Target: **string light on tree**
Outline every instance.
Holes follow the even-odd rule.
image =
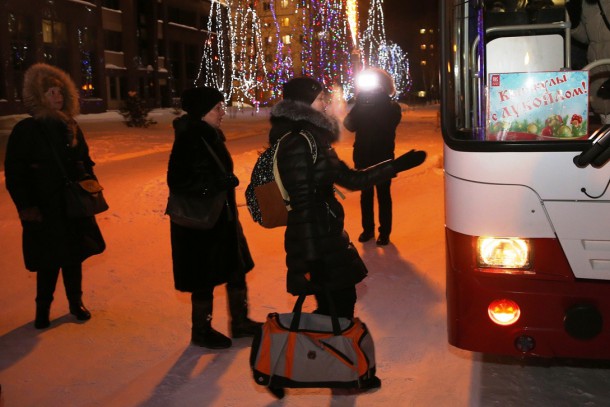
[[[233,61],[233,77],[235,84],[236,97],[239,102],[247,102],[253,105],[258,105],[264,94],[269,88],[267,78],[267,72],[264,59],[260,21],[255,9],[257,1],[245,0],[237,0],[237,5],[232,12],[234,18],[232,38],[236,39],[235,50]]]
[[[212,0],[209,17],[207,21],[207,29],[208,37],[203,46],[203,53],[198,75],[195,81],[195,85],[203,85],[217,88],[225,96],[225,100],[230,100],[233,92],[233,68],[235,41],[233,26],[230,11],[231,6],[229,1],[221,2],[217,0]]]
[[[285,44],[280,32],[280,26],[276,12],[274,1],[269,3],[273,20],[273,24],[276,42],[276,57],[271,71],[268,75],[271,84],[273,97],[280,96],[283,83],[284,83],[294,76],[294,68],[292,56],[293,49],[289,44]],[[305,2],[301,0],[301,4]],[[294,39],[294,35],[290,37]]]

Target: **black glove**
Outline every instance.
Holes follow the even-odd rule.
[[[233,174],[229,174],[218,180],[216,184],[216,188],[220,191],[227,190],[237,187],[239,184],[239,179]]]
[[[393,168],[395,169],[396,173],[400,172],[416,167],[420,165],[425,161],[427,155],[426,151],[412,150],[395,159],[392,163]]]

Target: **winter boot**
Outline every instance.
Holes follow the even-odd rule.
[[[222,334],[211,327],[213,304],[213,300],[192,300],[192,335],[191,342],[195,345],[211,349],[223,349],[231,347],[232,343],[231,339]]]
[[[260,331],[263,324],[259,322],[253,321],[247,317],[248,313],[247,292],[247,288],[227,288],[229,309],[231,317],[231,333],[233,338],[253,337]]]
[[[50,305],[43,305],[37,304],[36,309],[36,315],[34,325],[36,329],[44,329],[50,327]]]
[[[62,274],[67,297],[69,304],[69,310],[71,314],[75,316],[78,321],[85,321],[91,319],[91,314],[84,305],[82,301],[82,265],[78,263],[76,264],[70,264],[62,266]]]
[[[79,300],[69,300],[69,309],[71,314],[75,316],[77,320],[81,321],[85,321],[91,319],[91,314],[87,308],[83,304],[82,300],[78,299]]]

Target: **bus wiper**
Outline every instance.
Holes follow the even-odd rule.
[[[593,133],[590,138],[594,139],[592,146],[574,158],[574,164],[580,168],[584,168],[590,164],[596,168],[601,168],[610,158],[610,124],[605,124]]]

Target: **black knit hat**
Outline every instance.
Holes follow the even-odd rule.
[[[297,77],[290,80],[283,85],[283,98],[290,100],[303,102],[311,105],[317,97],[323,90],[323,86],[315,79],[308,77]]]
[[[182,94],[181,99],[182,109],[192,116],[198,117],[202,117],[208,113],[216,104],[224,100],[224,96],[217,89],[210,87],[198,87],[185,90]]]

